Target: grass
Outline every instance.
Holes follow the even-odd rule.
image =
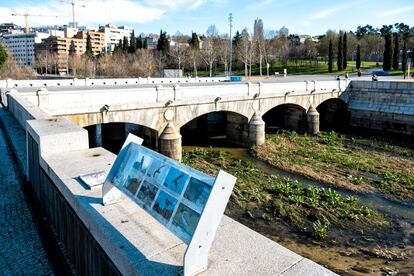
[[[262,212],[260,218],[267,220],[279,218],[295,226],[304,231],[311,229],[313,236],[318,239],[325,239],[328,229],[322,225],[333,225],[346,228],[358,224],[379,226],[386,223],[384,218],[372,210],[359,204],[357,198],[350,196],[344,197],[334,190],[321,188],[313,186],[306,186],[297,181],[268,174],[258,168],[251,162],[235,159],[229,153],[222,150],[217,150],[201,148],[197,148],[192,151],[184,153],[183,158],[184,163],[214,176],[219,168],[227,171],[237,177],[237,183],[233,191],[231,201],[248,214]]]
[[[297,61],[289,60],[287,64],[283,64],[280,60],[276,60],[269,68],[269,76],[274,76],[276,71],[282,74],[285,67],[289,74],[295,75],[296,74],[300,74],[311,75],[316,74],[339,75],[343,75],[348,72],[349,73],[358,71],[355,69],[356,63],[355,61],[348,61],[348,66],[346,70],[340,72],[336,70],[336,62],[334,62],[334,72],[330,73],[328,71],[328,63],[324,61],[320,61],[298,60]],[[233,75],[237,75],[244,76],[244,66],[240,67],[234,66],[232,71]],[[377,62],[362,61],[361,66],[362,68],[375,67]],[[256,65],[252,65],[252,75],[259,76],[259,67]],[[197,72],[199,76],[208,76],[210,71],[206,70],[201,70]],[[220,69],[213,71],[214,74],[224,74],[224,71]],[[263,75],[267,75],[267,70],[265,65],[263,65],[262,70]],[[192,74],[192,70],[188,70],[186,73]],[[382,66],[382,63],[379,63],[379,66]]]
[[[355,191],[376,191],[391,197],[402,199],[414,199],[414,165],[413,152],[410,148],[399,147],[383,141],[343,135],[333,132],[321,132],[316,136],[300,135],[295,132],[285,131],[277,134],[267,135],[266,144],[252,149],[253,154],[258,158],[278,168],[294,173],[302,175],[320,182]]]

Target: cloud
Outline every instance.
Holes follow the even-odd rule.
[[[395,10],[390,10],[382,12],[377,15],[378,18],[383,18],[400,14],[413,10],[414,10],[414,6],[408,6],[408,7],[393,9]]]
[[[141,1],[133,0],[86,0],[84,1],[78,1],[79,5],[83,5],[86,7],[76,7],[76,20],[80,25],[93,26],[102,25],[107,23],[122,24],[146,24],[158,20],[168,12],[181,8],[188,10],[192,10],[197,9],[209,2],[219,4],[227,0],[139,0]],[[23,26],[25,21],[23,17],[13,17],[11,13],[26,13],[44,15],[43,17],[35,16],[29,17],[29,26],[54,25],[66,24],[72,21],[72,14],[70,1],[64,2],[53,0],[48,0],[44,2],[25,4],[18,4],[13,1],[13,6],[5,7],[0,7],[0,17],[3,22],[13,22]],[[59,16],[58,18],[52,16]]]
[[[316,20],[323,19],[329,17],[338,12],[349,8],[354,5],[352,4],[354,3],[348,3],[348,4],[336,6],[323,10],[320,11],[314,14],[310,17],[312,20]]]

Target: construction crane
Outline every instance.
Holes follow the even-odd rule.
[[[72,20],[73,26],[71,27],[76,28],[77,26],[76,27],[77,23],[76,25],[75,15],[75,6],[82,7],[82,8],[86,8],[86,6],[84,5],[77,4],[77,1],[75,0],[60,0],[58,1],[68,3],[72,5]]]
[[[58,16],[41,15],[35,14],[30,14],[27,12],[23,14],[17,14],[13,13],[12,16],[24,16],[25,18],[25,33],[29,33],[28,17],[31,16],[49,17],[55,17],[57,18]]]

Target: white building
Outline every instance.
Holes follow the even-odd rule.
[[[12,54],[12,56],[16,63],[26,65],[32,65],[35,53],[34,48],[35,43],[40,43],[42,39],[49,37],[49,33],[43,33],[35,32],[37,33],[19,34],[11,34],[5,35],[1,37],[1,41],[4,47],[8,52]]]
[[[113,25],[109,24],[107,24],[107,25],[99,27],[99,31],[104,33],[105,35],[105,48],[106,52],[112,52],[117,44],[119,44],[119,41],[126,37],[129,39],[133,30],[133,28],[125,26],[117,27]]]

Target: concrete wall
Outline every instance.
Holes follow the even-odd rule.
[[[376,82],[368,81],[353,81],[351,87],[346,93],[342,94],[341,98],[348,104],[349,114],[349,126],[385,131],[414,135],[414,82],[380,81]]]
[[[21,127],[25,129],[27,120],[40,119],[47,119],[52,117],[42,110],[36,105],[30,102],[25,98],[20,95],[16,91],[12,91],[6,94],[7,101],[7,108],[13,115],[19,123]]]

